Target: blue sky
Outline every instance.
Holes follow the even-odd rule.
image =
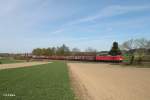
[[[33,48],[42,47],[40,48],[55,46],[59,46],[63,44],[63,43],[67,45],[72,48],[75,47],[79,48],[83,50],[89,47],[99,50],[109,50],[111,46],[113,41],[117,41],[117,42],[121,43],[129,39],[135,38],[139,38],[143,37],[149,39],[150,35],[150,0],[0,0],[0,52],[19,53],[27,52],[31,52]]]

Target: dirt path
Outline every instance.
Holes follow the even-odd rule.
[[[80,85],[78,88],[81,87],[80,90],[83,95],[83,90],[87,96],[88,97],[83,99],[86,100],[150,100],[150,68],[136,68],[128,67],[124,68],[117,65],[103,64],[92,64],[74,63],[69,63],[68,65],[72,75],[75,79],[72,80],[77,81],[79,82],[74,82]]]
[[[1,64],[0,66],[0,70],[3,69],[13,68],[22,67],[26,67],[30,66],[43,64],[47,64],[49,62],[22,62],[24,63],[20,63],[6,64]]]

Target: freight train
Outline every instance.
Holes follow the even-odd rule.
[[[108,56],[93,56],[89,55],[91,56],[87,56],[83,55],[85,56],[32,56],[32,59],[42,59],[57,60],[61,60],[76,61],[88,61],[103,62],[122,62],[123,60],[123,56],[119,55],[115,56],[106,55]]]

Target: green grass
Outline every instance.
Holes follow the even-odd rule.
[[[23,68],[9,69],[1,70],[0,73],[0,100],[74,100],[74,95],[72,90],[70,86],[69,77],[68,73],[67,66],[65,63],[61,62],[53,62],[55,63],[50,63],[48,64],[35,66]],[[7,93],[11,93],[17,95],[13,97],[5,97],[2,95]]]
[[[1,60],[0,58],[0,63],[3,64],[16,63],[23,62],[23,60],[17,60],[10,58],[2,58]]]

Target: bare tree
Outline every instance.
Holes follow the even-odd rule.
[[[148,49],[150,44],[149,45],[150,41],[144,38],[139,38],[141,39],[133,39],[126,41],[121,45],[121,49],[125,50],[130,51],[131,58],[130,59],[130,64],[132,64],[134,60],[135,57],[139,58],[138,59],[138,63],[141,63],[142,62],[142,58],[143,58],[145,53],[145,49]]]
[[[72,52],[80,52],[80,49],[76,48],[74,48],[73,47]]]
[[[135,53],[136,57],[137,55],[138,61],[137,61],[139,64],[142,63],[143,58],[145,55],[146,50],[150,47],[148,47],[149,43],[149,40],[148,40],[144,38],[140,38],[142,39],[138,39],[134,40],[136,41],[136,44],[138,47]]]
[[[150,49],[150,40],[149,40],[146,47],[149,49]]]
[[[134,40],[136,41],[136,46],[137,44],[138,48],[143,48],[147,49],[148,47],[147,48],[148,44],[149,41],[147,39],[143,38],[139,39]]]
[[[84,51],[87,52],[96,52],[96,50],[90,47],[89,47]]]
[[[132,50],[137,48],[136,43],[135,45],[135,40],[133,39],[126,41],[121,45],[121,49],[126,50]]]
[[[71,52],[72,55],[78,55],[81,51],[81,50],[77,48],[73,48]]]
[[[96,49],[94,49],[90,47],[89,46],[86,50],[85,48],[85,52],[90,55],[96,55],[96,51],[97,53]]]

